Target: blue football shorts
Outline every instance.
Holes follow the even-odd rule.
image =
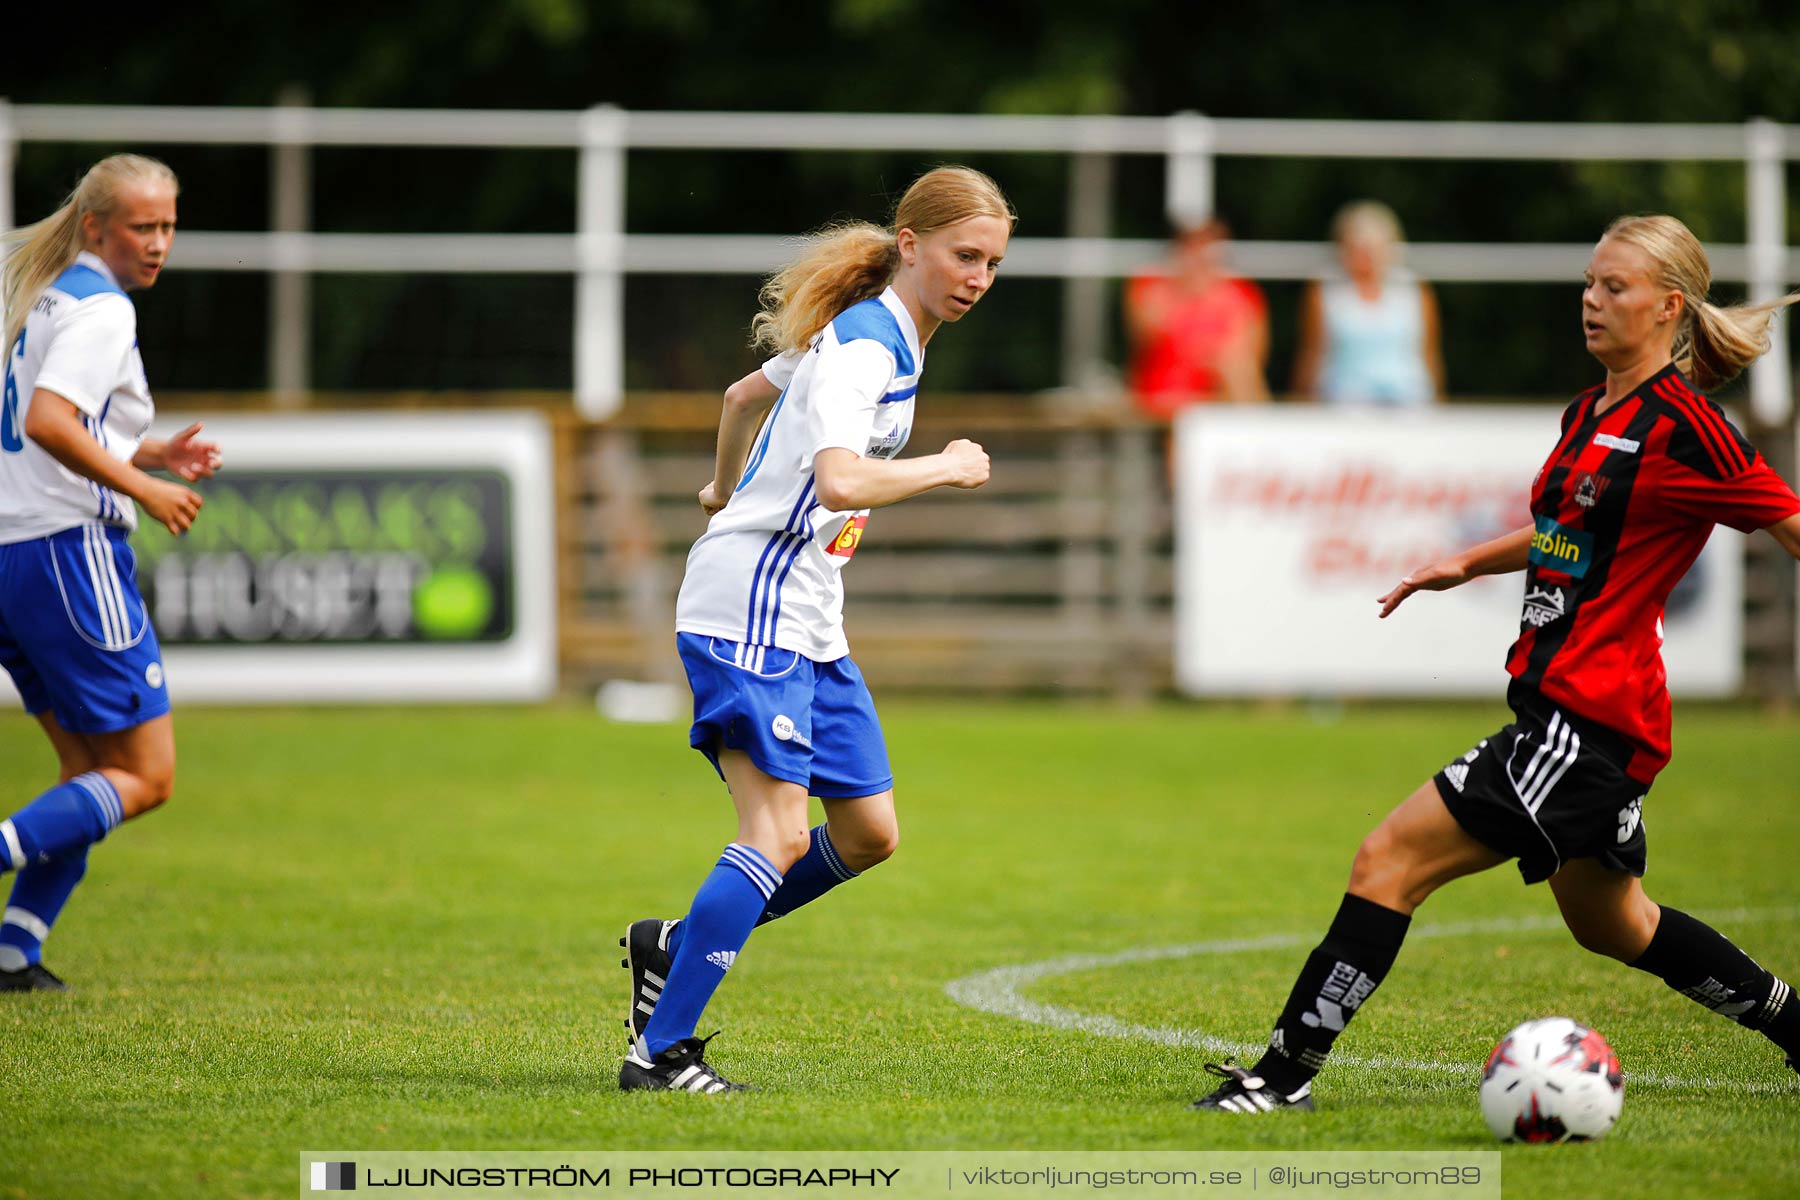
[[[720,748],[743,751],[764,774],[808,787],[809,794],[828,799],[856,798],[886,792],[894,784],[885,741],[872,699],[859,670],[848,656],[822,664],[790,650],[752,646],[708,635],[678,633],[676,642],[695,698],[690,743],[717,767]]]
[[[91,523],[25,542],[0,544],[0,662],[14,682],[30,714],[50,711],[63,729],[82,734],[111,733],[132,728],[171,711],[158,641],[136,583],[136,561],[124,528]]]

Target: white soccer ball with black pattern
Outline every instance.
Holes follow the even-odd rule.
[[[1602,1034],[1569,1018],[1553,1017],[1525,1022],[1506,1035],[1488,1057],[1480,1087],[1480,1105],[1489,1130],[1502,1141],[1551,1142],[1598,1140],[1609,1132],[1622,1112],[1623,1080],[1618,1057]]]

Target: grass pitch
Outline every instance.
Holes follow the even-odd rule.
[[[723,1100],[615,1092],[625,982],[615,941],[631,918],[678,913],[732,831],[725,792],[676,727],[613,727],[580,710],[180,711],[177,799],[99,846],[45,958],[77,989],[66,996],[0,996],[0,1197],[289,1196],[300,1149],[455,1150],[601,1148],[1490,1149],[1475,1099],[1475,1069],[1499,1034],[1526,1017],[1560,1012],[1595,1024],[1612,1039],[1629,1072],[1624,1116],[1609,1140],[1589,1146],[1508,1148],[1503,1169],[1508,1197],[1800,1195],[1800,1083],[1764,1041],[1670,993],[1656,980],[1586,955],[1555,927],[1552,897],[1506,868],[1452,886],[1421,909],[1418,930],[1471,921],[1511,921],[1496,932],[1416,937],[1339,1049],[1405,1066],[1334,1065],[1318,1084],[1319,1113],[1253,1120],[1191,1114],[1184,1104],[1209,1089],[1199,1037],[1258,1042],[1335,907],[1359,836],[1433,770],[1505,720],[1500,707],[1356,711],[1326,724],[1297,712],[894,703],[883,708],[900,785],[903,847],[895,860],[756,935],[706,1017],[720,1069],[766,1090]],[[1647,803],[1652,896],[1708,917],[1792,982],[1800,975],[1799,719],[1690,707],[1678,715],[1676,760]],[[1073,955],[1287,935],[1285,947],[1206,953],[1058,974],[1025,987],[1028,999],[1189,1039],[1175,1046],[1023,1022],[957,1004],[945,984],[995,968]],[[0,716],[0,780],[10,809],[44,786],[53,760],[32,722]]]

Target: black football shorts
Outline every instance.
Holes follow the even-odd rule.
[[[1516,858],[1521,874],[1528,885],[1547,879],[1572,858],[1595,858],[1608,867],[1642,877],[1646,867],[1646,839],[1641,808],[1649,787],[1625,774],[1617,746],[1609,744],[1605,753],[1596,742],[1613,740],[1590,727],[1586,739],[1565,714],[1546,705],[1546,718],[1529,709],[1516,713],[1518,718],[1433,776],[1435,784],[1454,818],[1471,836],[1497,852]]]

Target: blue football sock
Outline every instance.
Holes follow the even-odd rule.
[[[756,923],[757,927],[783,916],[816,899],[842,882],[855,878],[859,873],[848,869],[841,861],[828,835],[827,826],[822,824],[812,829],[810,850],[787,871],[780,886],[769,899]],[[668,947],[671,957],[677,955],[687,927],[684,920],[669,933]]]
[[[122,804],[115,787],[97,770],[81,775],[46,792],[8,819],[0,822],[0,869],[21,870],[30,864],[70,854],[104,838],[123,818]]]
[[[782,882],[782,875],[759,851],[738,842],[727,846],[716,866],[700,887],[684,921],[685,937],[643,1036],[647,1052],[653,1055],[695,1034],[699,1017],[747,940],[763,908]]]
[[[61,857],[29,865],[18,873],[0,924],[0,970],[17,970],[41,960],[41,945],[86,869],[87,851],[85,847]]]

